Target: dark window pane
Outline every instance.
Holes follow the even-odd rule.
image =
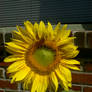
[[[59,21],[61,21],[63,23],[83,23],[92,22],[92,0],[41,0],[40,11],[40,16],[41,14],[40,18],[41,20],[50,21],[53,23],[55,23]]]

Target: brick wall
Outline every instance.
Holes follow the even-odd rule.
[[[75,44],[79,46],[80,54],[75,58],[79,60],[80,60],[81,64],[81,72],[76,71],[72,71],[72,77],[73,77],[72,81],[73,85],[72,89],[76,91],[77,92],[92,92],[92,32],[90,31],[72,31],[72,35],[76,36],[78,38],[75,40]],[[7,63],[2,62],[5,57],[9,55],[9,53],[5,51],[4,44],[5,42],[9,42],[11,37],[12,37],[11,33],[9,31],[5,32],[1,31],[3,32],[0,32],[0,92],[23,92],[21,85],[22,84],[10,84],[10,80],[7,74],[6,73],[6,69],[9,64],[10,63],[5,64]],[[60,90],[59,92],[61,92]]]

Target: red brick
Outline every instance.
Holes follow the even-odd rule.
[[[4,58],[4,46],[2,44],[0,47],[0,62],[2,62]]]
[[[3,78],[4,80],[5,76],[5,69],[4,68],[0,68],[0,78]]]
[[[83,90],[83,92],[92,92],[92,87],[85,87]]]
[[[86,72],[92,72],[92,64],[85,64],[84,69]]]
[[[12,90],[7,90],[4,92],[24,92],[24,91]],[[26,92],[26,91],[25,90],[25,92]]]
[[[6,70],[6,79],[9,79],[10,74],[9,73],[8,74]]]
[[[72,90],[77,91],[81,91],[81,87],[79,86],[72,86]]]
[[[1,63],[0,61],[0,67],[8,66],[12,63],[6,63],[2,61]]]
[[[92,48],[92,32],[88,32],[87,35],[87,42],[88,48]]]
[[[3,50],[4,46],[1,45],[0,47],[0,51]]]
[[[11,41],[12,35],[11,33],[6,33],[5,36],[5,42],[7,42]]]
[[[0,33],[0,45],[2,45],[4,41],[3,40],[3,33]]]
[[[74,33],[75,38],[76,37],[75,41],[74,41],[76,45],[77,45],[81,48],[84,48],[85,46],[85,32],[78,32]]]
[[[17,89],[17,84],[12,84],[8,81],[4,80],[0,80],[0,88],[6,88],[13,89]]]
[[[84,73],[85,74],[81,73],[77,74],[79,73],[72,73],[72,81],[73,83],[84,84],[92,84],[92,74],[86,74]]]
[[[0,92],[4,92],[4,90],[0,90]]]

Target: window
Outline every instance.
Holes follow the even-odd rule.
[[[46,22],[49,21],[53,24],[57,23],[59,21],[62,23],[88,23],[92,22],[92,0],[0,0],[0,27],[11,26],[16,26],[16,24],[21,24],[25,21],[23,20],[29,20],[33,22],[36,21],[42,20]]]

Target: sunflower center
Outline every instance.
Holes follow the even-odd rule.
[[[40,47],[42,48],[38,48],[34,51],[33,56],[33,58],[41,65],[46,67],[47,66],[53,62],[55,58],[55,51],[54,51],[50,49],[45,47]]]
[[[45,75],[43,74],[48,74],[52,71],[57,67],[59,62],[60,62],[61,58],[61,55],[60,55],[57,47],[55,43],[51,41],[44,41],[43,40],[36,42],[36,43],[29,47],[29,48],[26,53],[25,57],[26,63],[32,70],[33,71],[40,74]]]

